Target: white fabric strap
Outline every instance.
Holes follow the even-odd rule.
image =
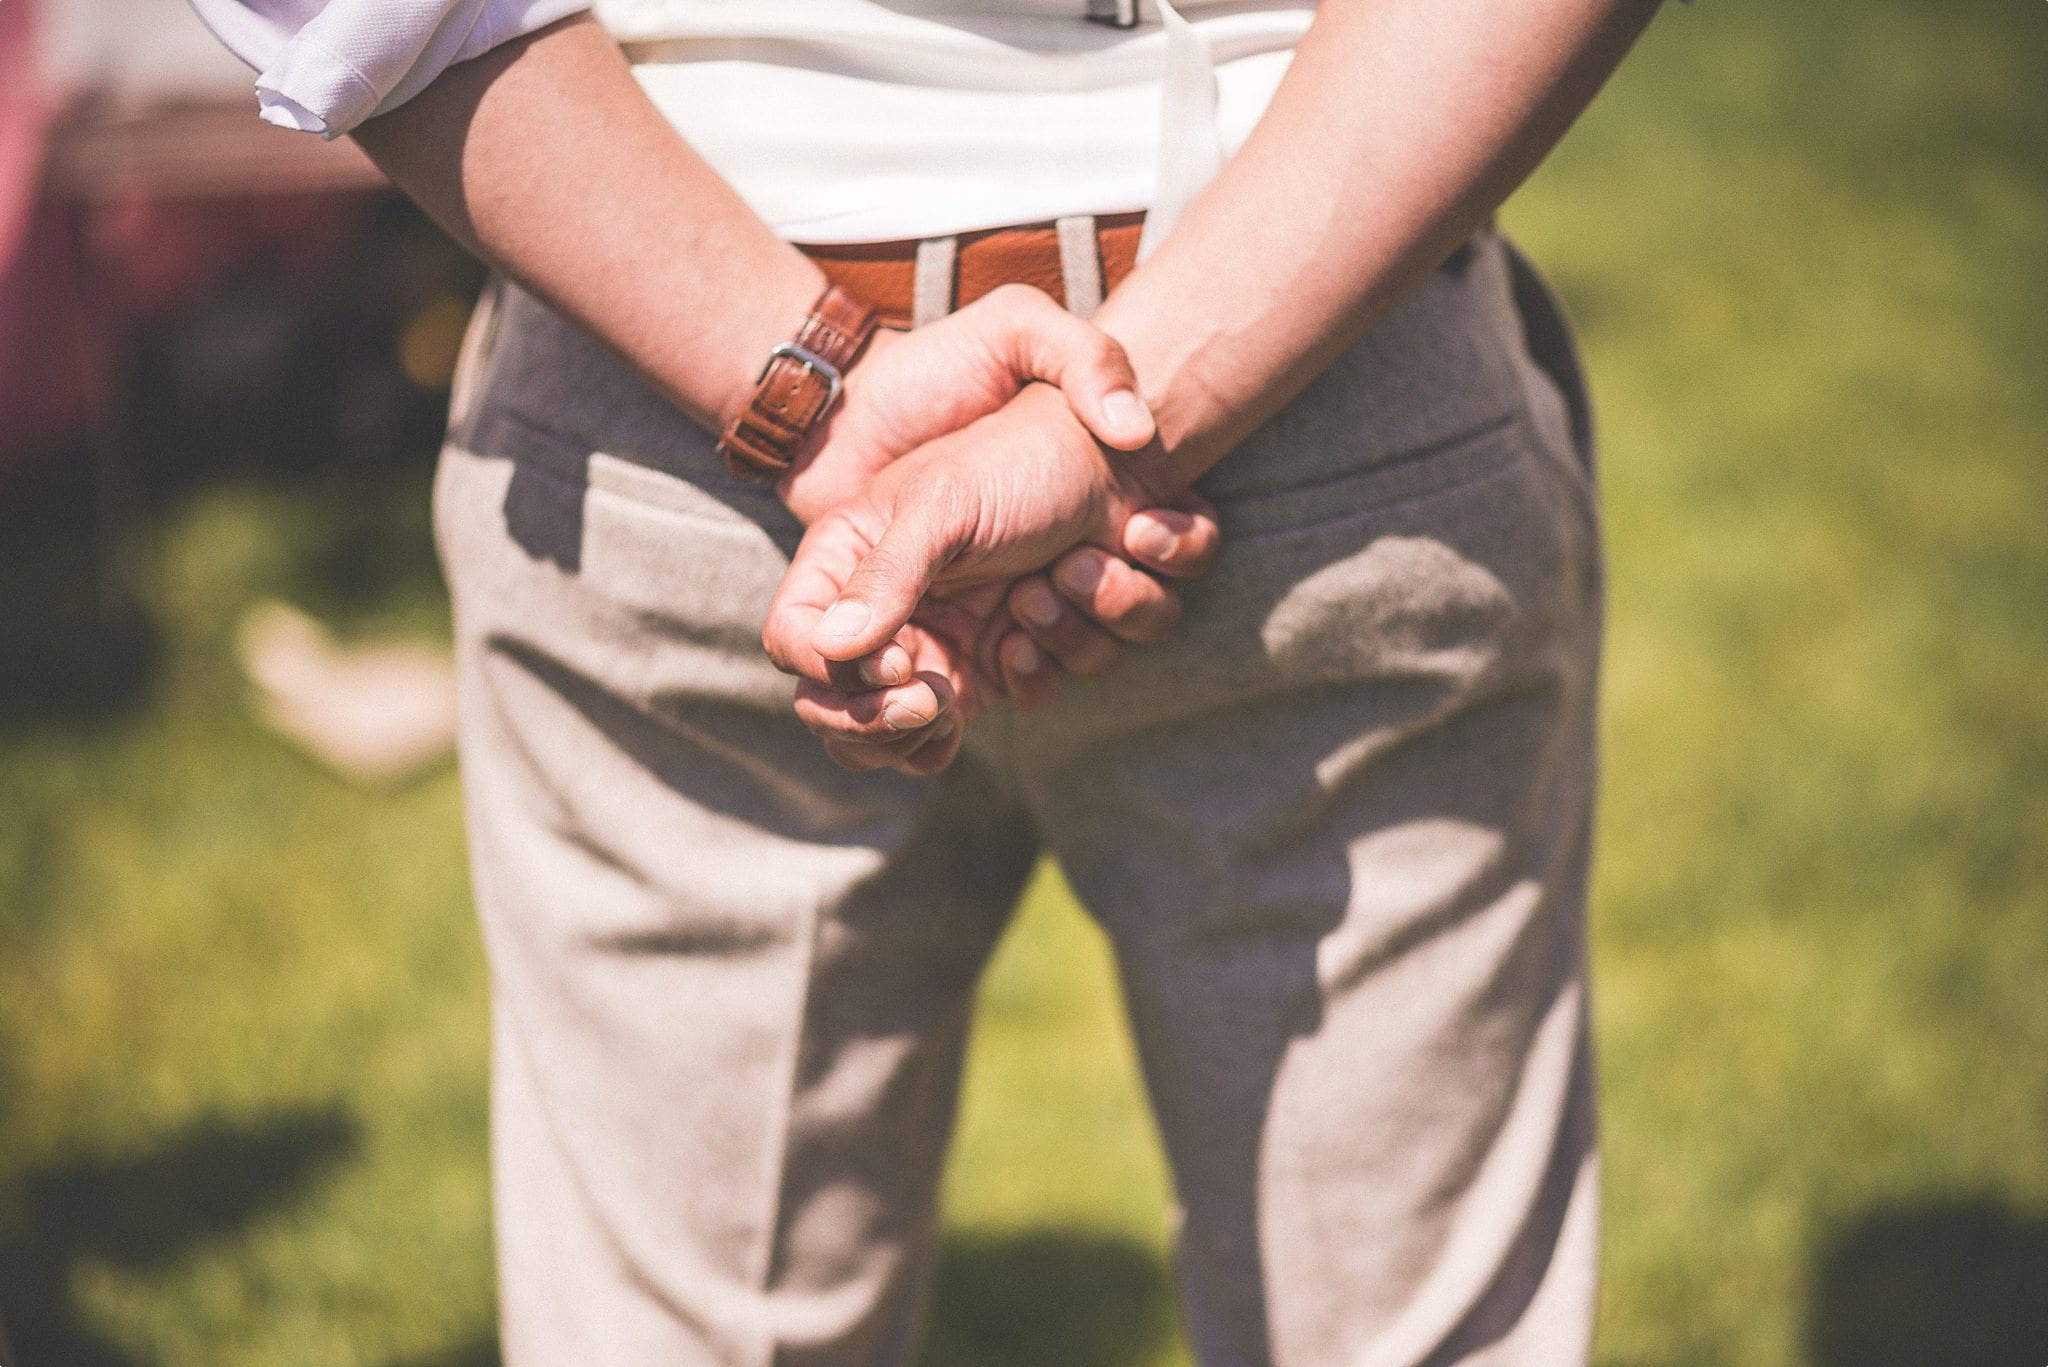
[[[920,241],[916,251],[913,284],[912,326],[920,327],[944,317],[953,311],[957,238],[949,236]]]
[[[1092,215],[1063,217],[1056,223],[1066,309],[1082,319],[1088,319],[1101,304],[1104,294],[1096,220]]]
[[[494,273],[488,279],[474,309],[460,345],[450,385],[448,424],[451,429],[461,426],[470,417],[478,376],[494,345],[505,278]]]
[[[1162,84],[1160,142],[1155,192],[1140,239],[1136,260],[1144,262],[1200,191],[1214,178],[1225,160],[1217,124],[1218,88],[1211,51],[1204,36],[1174,9],[1169,0],[1154,0],[1166,35],[1166,61]]]

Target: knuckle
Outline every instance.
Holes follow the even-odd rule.
[[[1094,598],[1098,617],[1106,623],[1111,621],[1124,622],[1142,618],[1150,611],[1162,596],[1162,590],[1151,577],[1127,568],[1125,574],[1105,578],[1105,583]]]
[[[1066,611],[1062,597],[1044,575],[1027,576],[1012,588],[1006,600],[1006,605],[1012,617],[1033,638],[1042,642],[1068,624],[1071,615]]]
[[[1143,618],[1165,594],[1163,587],[1149,575],[1121,561],[1109,559],[1081,606],[1105,626],[1114,626]]]
[[[1126,635],[1143,617],[1145,610],[1144,605],[1119,599],[1113,600],[1099,598],[1084,608],[1097,625],[1119,635]]]
[[[800,693],[796,705],[798,719],[815,734],[829,742],[870,743],[877,738],[886,738],[894,734],[883,721],[881,703],[875,693],[844,694],[819,692]]]
[[[984,297],[992,308],[1010,312],[1035,311],[1039,305],[1049,301],[1043,293],[1028,285],[1013,281],[999,285]]]

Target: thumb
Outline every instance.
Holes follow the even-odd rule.
[[[838,596],[812,630],[812,645],[826,660],[853,661],[881,649],[907,624],[935,578],[957,549],[956,539],[947,533],[942,515],[924,503],[907,499],[908,506],[896,517],[848,577]]]
[[[1024,285],[1005,285],[959,313],[962,320],[977,308],[973,319],[999,360],[1018,381],[1041,380],[1061,388],[1075,416],[1099,442],[1113,449],[1129,451],[1143,448],[1157,435],[1153,413],[1139,393],[1135,371],[1121,343],[1059,306],[1041,291]]]

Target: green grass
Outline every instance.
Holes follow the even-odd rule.
[[[1601,1365],[2041,1367],[2048,1353],[2048,503],[2048,8],[2034,2],[1712,1],[1663,15],[1614,88],[1507,216],[1580,318],[1601,410],[1614,579],[1595,957],[1609,1184]],[[417,477],[284,487],[214,482],[163,514],[149,564],[156,654],[134,696],[0,722],[0,1312],[31,1367],[488,1364],[493,1361],[484,1149],[484,1001],[451,772],[384,796],[350,792],[275,743],[248,716],[229,652],[231,622],[254,595],[279,592],[361,628],[444,631]],[[1098,938],[1051,872],[1037,883],[987,985],[948,1197],[948,1243],[927,1359],[931,1367],[1183,1364],[1164,1264],[1166,1191]]]
[[[2039,1363],[2048,1355],[2048,800],[2048,543],[2037,514],[2048,502],[2048,104],[2048,11],[2022,5],[1848,5],[1807,2],[1768,16],[1716,3],[1665,15],[1607,102],[1517,206],[1514,225],[1577,301],[1603,408],[1614,583],[1606,715],[1609,775],[1594,928],[1612,1213],[1600,1352],[1605,1363]]]

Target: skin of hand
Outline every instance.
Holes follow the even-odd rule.
[[[352,136],[388,176],[458,241],[608,344],[683,411],[711,431],[720,431],[750,399],[760,358],[793,333],[825,282],[816,264],[775,234],[674,130],[641,91],[616,43],[586,14],[560,21],[448,69],[411,101],[360,126]],[[806,522],[856,491],[875,469],[941,432],[996,409],[1033,377],[1065,383],[1081,420],[1110,444],[1145,443],[1154,430],[1120,349],[1036,291],[1004,289],[913,335],[891,335],[849,373],[846,399],[781,493]],[[1017,676],[1026,700],[1042,700],[1059,685],[1053,661],[1073,658],[1092,668],[1116,653],[1116,637],[1177,612],[1170,589],[1127,565],[1115,580],[1129,591],[1103,600],[1124,611],[1089,622],[1084,599],[1044,634],[1043,668]],[[1159,512],[1169,523],[1208,516],[1199,505]]]
[[[1085,578],[1073,566],[1107,567],[1138,510],[1167,507],[1183,492],[1149,482],[1163,473],[1154,461],[1105,450],[1073,416],[1058,390],[1032,384],[996,412],[926,445],[877,474],[865,491],[812,523],[770,610],[763,643],[778,666],[799,676],[796,711],[837,761],[853,768],[895,767],[911,773],[934,773],[953,759],[969,722],[1002,691],[1010,601],[1032,590],[1016,577],[1057,560],[1056,578]],[[1192,517],[1169,524],[1184,564],[1204,569],[1215,550],[1214,521]],[[1121,589],[1102,573],[1089,593],[1114,598]],[[1147,634],[1163,635],[1171,616],[1148,623]]]

